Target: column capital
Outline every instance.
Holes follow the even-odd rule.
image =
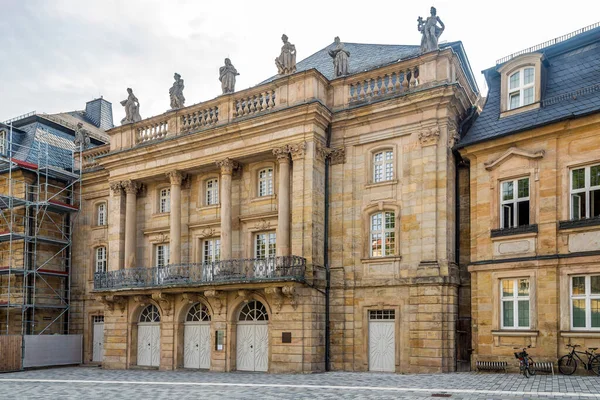
[[[299,142],[301,143],[296,143],[289,145],[288,146],[289,153],[291,154],[292,160],[296,160],[304,158],[307,146],[307,142]]]
[[[113,181],[115,182],[110,182],[109,185],[111,191],[113,195],[118,196],[120,196],[122,193],[123,188],[122,186],[122,182],[118,181]]]
[[[216,165],[220,168],[221,172],[221,174],[226,174],[231,175],[233,172],[233,170],[239,168],[239,163],[229,158],[224,159],[216,162]]]
[[[138,190],[140,189],[140,185],[139,183],[132,180],[126,180],[121,182],[121,185],[124,190],[127,194],[137,194]]]
[[[272,149],[273,154],[276,156],[278,162],[280,163],[285,162],[289,162],[289,147],[288,145],[284,145],[284,146]]]
[[[315,154],[315,158],[319,160],[324,162],[327,157],[331,154],[332,150],[319,142],[316,143]]]
[[[169,179],[171,184],[174,185],[181,185],[186,176],[186,174],[182,173],[183,172],[176,170],[172,170],[174,171],[170,171],[165,174]]]

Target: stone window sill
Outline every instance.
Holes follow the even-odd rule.
[[[392,180],[391,180],[379,182],[370,182],[365,185],[365,189],[375,188],[385,186],[398,184],[398,180],[396,179]]]
[[[212,205],[203,205],[197,208],[198,211],[202,211],[218,209],[220,208],[220,203]]]
[[[261,196],[255,197],[249,201],[252,203],[259,202],[270,202],[276,199],[276,195],[274,193],[273,195]]]
[[[535,234],[531,236],[537,235],[538,231],[538,224],[532,224],[530,225],[526,225],[512,228],[496,229],[491,230],[491,238],[501,237],[506,236],[512,236],[526,234]]]
[[[91,227],[92,230],[104,230],[108,228],[108,225],[96,225]]]
[[[155,218],[165,217],[170,215],[170,212],[165,212],[161,213],[156,213],[152,214],[152,217]]]
[[[589,330],[590,331],[585,331],[581,330],[583,331],[561,331],[560,334],[561,337],[576,338],[587,338],[600,339],[600,330],[593,331]]]
[[[524,330],[511,329],[513,330],[492,330],[492,336],[509,337],[536,337],[540,334],[538,330],[523,329]]]
[[[600,217],[596,217],[592,218],[588,218],[584,219],[574,220],[558,221],[558,229],[561,230],[580,228],[590,227],[595,226],[600,226]]]
[[[361,262],[365,264],[378,263],[382,263],[380,264],[401,261],[402,257],[400,256],[385,256],[387,257],[381,257],[363,258],[362,257]]]

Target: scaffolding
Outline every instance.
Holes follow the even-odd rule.
[[[72,140],[39,128],[27,133],[29,140],[19,142],[11,121],[0,135],[0,319],[0,334],[32,335],[45,334],[68,334],[71,290],[71,255],[73,224],[78,215],[81,202],[81,181],[82,149],[75,146]]]

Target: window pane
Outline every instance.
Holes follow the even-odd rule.
[[[386,240],[385,243],[385,255],[387,256],[392,255],[394,254],[395,242],[395,233],[393,232],[386,232],[385,235]]]
[[[600,299],[592,299],[591,302],[591,327],[594,328],[599,328],[600,326]]]
[[[522,202],[518,202],[517,217],[517,226],[520,226],[529,225],[530,221],[529,220],[529,201],[520,201]]]
[[[510,95],[510,104],[509,108],[511,109],[518,108],[520,104],[520,96],[519,92],[517,92]]]
[[[529,325],[529,300],[525,300],[523,301],[518,301],[518,326],[521,327],[528,327]]]
[[[581,299],[576,299],[578,300],[573,300],[573,328],[586,328],[585,313],[585,300]]]
[[[600,165],[595,165],[597,166],[592,166],[590,169],[590,177],[591,181],[590,185],[592,186],[596,186],[600,185]]]
[[[385,215],[385,228],[388,229],[393,229],[395,226],[395,213],[391,212],[386,212]]]
[[[381,230],[382,226],[382,214],[380,213],[376,213],[378,214],[374,214],[371,219],[371,229],[372,231],[376,231]]]
[[[529,280],[527,279],[519,279],[518,284],[518,295],[521,296],[528,296],[529,294]]]
[[[510,76],[510,84],[509,86],[511,90],[520,86],[520,72],[517,72]]]
[[[503,218],[502,228],[504,229],[513,227],[513,217],[514,213],[513,212],[514,204],[506,204],[502,206]]]
[[[585,169],[581,168],[582,169],[578,169],[572,170],[572,189],[581,189],[585,187]]]
[[[596,276],[592,276],[590,277],[591,281],[591,294],[594,295],[600,294],[600,275]]]
[[[386,154],[386,160],[393,160],[393,151],[387,151]]]
[[[534,101],[534,89],[535,88],[531,87],[526,89],[523,91],[523,105],[525,105],[532,104]]]
[[[393,179],[393,162],[386,162],[385,167],[385,180],[389,180],[388,181]]]
[[[376,153],[374,156],[374,161],[377,162],[381,162],[383,159],[383,154],[381,151],[380,153]]]
[[[371,236],[371,255],[374,257],[381,257],[382,255],[382,245],[381,241],[382,237],[381,233],[373,233]]]
[[[384,165],[378,164],[374,166],[374,182],[379,182],[383,181],[383,166]]]
[[[518,180],[518,198],[524,198],[529,197],[529,178],[525,178]]]
[[[578,194],[573,194],[571,197],[572,219],[578,219],[585,218],[585,193],[580,193]]]
[[[503,280],[502,283],[502,292],[503,292],[502,296],[505,297],[509,297],[513,296],[514,290],[514,285],[512,280]]]
[[[526,68],[524,71],[524,84],[526,85],[534,82],[534,68]]]
[[[572,294],[575,295],[585,295],[585,277],[581,276],[582,277],[573,277],[572,280]]]
[[[514,305],[513,301],[504,301],[503,304],[503,326],[508,327],[513,327],[514,325]]]
[[[502,187],[502,199],[505,200],[512,200],[513,198],[513,182],[511,181],[509,182],[503,182]]]
[[[600,190],[592,190],[594,191],[590,191],[590,217],[596,217],[600,216]]]

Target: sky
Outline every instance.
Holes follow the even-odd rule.
[[[142,119],[157,115],[169,110],[169,89],[173,82],[173,73],[178,72],[185,81],[186,106],[212,99],[221,94],[218,70],[228,56],[239,73],[235,89],[240,90],[253,86],[277,73],[274,61],[281,48],[281,34],[285,32],[298,51],[297,60],[305,58],[332,43],[335,36],[340,36],[342,42],[418,45],[417,16],[428,17],[430,5],[434,5],[446,28],[439,41],[462,41],[482,94],[488,92],[481,71],[495,65],[495,61],[504,56],[600,21],[600,0],[543,1],[535,0],[489,0],[371,1],[288,1],[120,0],[0,0],[0,53],[0,121],[33,111],[51,113],[84,109],[86,102],[102,96],[113,104],[114,123],[118,126],[125,113],[119,102],[127,97],[126,88],[131,87],[139,100]]]

